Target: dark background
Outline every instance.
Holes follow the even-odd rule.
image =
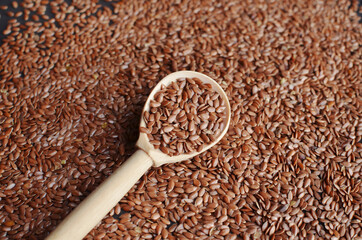
[[[9,17],[6,12],[13,12],[15,13],[24,11],[24,8],[19,4],[23,1],[21,0],[0,0],[0,7],[3,6],[8,6],[8,10],[4,10],[0,9],[0,46],[3,42],[3,40],[6,36],[3,33],[6,28],[7,28],[7,24],[10,19],[14,19],[16,17]],[[113,10],[113,8],[111,1],[111,0],[99,0],[98,3],[108,7]],[[55,16],[52,14],[50,4],[48,4],[46,14],[51,18]],[[24,15],[21,16],[16,18],[19,23],[23,24],[27,21],[24,20]],[[19,2],[18,6],[19,5],[16,9],[12,7],[12,2]],[[72,0],[62,0],[65,2],[69,4],[71,4]],[[30,21],[32,21],[31,16],[37,14],[35,13],[31,13],[29,18]],[[40,18],[39,22],[44,22],[44,20]],[[53,0],[49,0],[49,3],[52,1]]]

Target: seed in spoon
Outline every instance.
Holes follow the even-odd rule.
[[[219,93],[214,90],[210,84],[206,84],[197,78],[180,78],[173,82],[167,86],[162,86],[160,90],[155,94],[154,99],[150,101],[150,107],[149,111],[145,113],[145,128],[140,128],[140,131],[146,133],[150,141],[156,149],[160,149],[164,153],[173,156],[190,153],[195,151],[200,152],[203,148],[214,140],[222,131],[225,124],[223,123],[226,117],[225,110],[224,102]]]

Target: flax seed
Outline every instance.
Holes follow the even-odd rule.
[[[34,0],[30,1],[12,1],[0,7],[1,20],[3,24],[0,54],[0,239],[44,239],[61,220],[135,151],[134,145],[140,130],[152,136],[161,134],[168,137],[152,139],[153,146],[181,153],[196,150],[214,139],[217,130],[224,127],[214,118],[225,111],[224,103],[215,95],[199,98],[200,93],[211,90],[210,86],[200,87],[197,79],[191,79],[190,86],[173,84],[170,91],[160,92],[152,106],[154,114],[146,113],[143,118],[150,123],[144,130],[138,126],[143,106],[152,88],[166,75],[176,70],[193,70],[207,74],[218,82],[228,95],[232,111],[230,128],[222,141],[211,149],[187,161],[150,170],[85,239],[230,239],[357,239],[361,237],[361,183],[362,159],[361,84],[361,32],[358,1],[294,1],[195,1],[129,1],[125,4],[114,1],[62,1]],[[165,126],[178,125],[171,132],[163,133]],[[189,137],[200,136],[191,143]],[[170,108],[161,114],[159,108]],[[174,103],[180,104],[171,112]],[[173,138],[183,140],[174,143]]]
[[[144,118],[146,122],[147,130],[141,127],[140,131],[147,133],[151,133],[150,138],[151,142],[155,140],[161,141],[162,139],[160,150],[170,156],[197,151],[202,151],[205,144],[209,144],[211,139],[210,135],[214,135],[214,138],[220,134],[223,129],[217,128],[225,126],[218,124],[226,118],[225,112],[220,112],[214,115],[215,109],[206,104],[207,99],[211,99],[212,106],[214,101],[223,102],[218,93],[212,90],[208,85],[204,84],[197,78],[187,79],[179,79],[168,86],[163,86],[159,93],[155,93],[155,99],[150,102],[151,109]],[[198,120],[197,115],[201,116],[202,121]],[[187,96],[192,96],[191,103]],[[214,128],[206,127],[211,124]],[[158,118],[160,122],[153,122]],[[199,135],[203,136],[200,139]],[[164,126],[161,128],[158,126]]]

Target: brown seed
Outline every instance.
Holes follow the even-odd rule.
[[[10,4],[12,4],[12,7],[16,9],[17,7],[18,9],[18,2],[16,1],[14,1]]]
[[[172,132],[171,131],[175,128],[172,126],[167,126],[163,128],[163,131],[166,133]]]

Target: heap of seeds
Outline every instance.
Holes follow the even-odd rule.
[[[150,170],[85,239],[227,239],[359,239],[362,235],[362,141],[361,95],[362,64],[362,31],[357,14],[358,0],[292,0],[263,1],[259,0],[176,0],[172,1],[24,0],[10,6],[0,6],[1,26],[6,15],[10,19],[5,29],[0,29],[4,36],[0,48],[0,240],[15,239],[42,239],[61,222],[63,218],[135,151],[142,109],[152,88],[167,74],[181,70],[192,70],[204,73],[217,81],[225,91],[230,101],[232,116],[228,132],[218,144],[191,160]]]
[[[219,93],[214,90],[210,84],[204,83],[199,78],[183,78],[176,81],[167,86],[161,86],[161,89],[154,95],[154,99],[150,101],[150,110],[144,113],[144,119],[146,127],[141,127],[141,132],[145,132],[154,147],[171,156],[197,151],[200,152],[205,146],[209,144],[217,138],[225,127],[226,109],[225,103]]]

